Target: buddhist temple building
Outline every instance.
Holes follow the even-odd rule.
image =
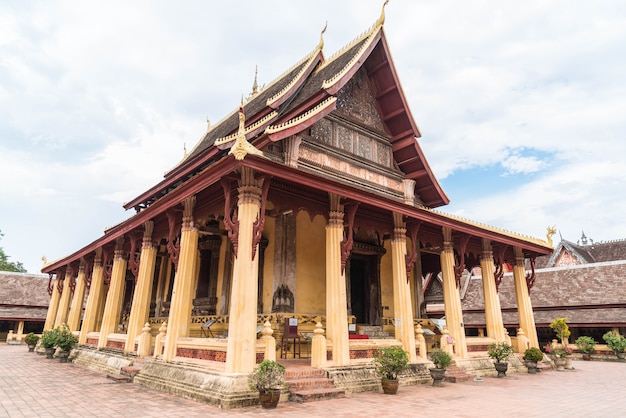
[[[136,382],[228,408],[258,402],[257,394],[248,388],[247,377],[262,359],[309,358],[311,367],[321,369],[337,386],[356,391],[380,388],[371,363],[376,348],[400,344],[409,354],[412,369],[406,374],[406,384],[429,380],[427,352],[437,346],[450,351],[459,365],[471,360],[459,295],[460,273],[478,264],[483,271],[486,330],[482,343],[507,340],[497,288],[505,264],[512,266],[511,285],[515,287],[516,327],[525,330],[525,346],[539,346],[528,289],[536,277],[525,265],[553,251],[551,242],[472,222],[436,210],[449,202],[419,146],[420,132],[410,111],[384,35],[384,11],[374,25],[331,57],[323,54],[323,38],[313,50],[272,82],[260,89],[255,82],[251,95],[218,123],[208,126],[197,145],[161,181],[123,206],[135,214],[84,247],[42,268],[54,281],[45,329],[67,323],[80,337],[75,362],[92,362],[115,357],[118,365],[130,364],[139,357],[149,358],[135,378]],[[422,276],[441,273],[445,326],[441,340],[425,341],[435,327],[419,307],[423,307]]]
[[[47,292],[52,281],[46,275],[0,271],[0,341],[15,342],[22,342],[25,335],[31,332],[36,333],[41,333],[47,313],[50,296]]]

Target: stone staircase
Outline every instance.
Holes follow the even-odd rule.
[[[450,366],[446,369],[445,380],[446,382],[455,383],[467,381],[473,379],[474,376],[467,374],[465,368],[456,366]]]
[[[294,370],[287,370],[285,377],[288,388],[290,401],[300,403],[321,400],[339,398],[345,397],[345,390],[336,388],[332,380],[325,377],[325,371],[320,369],[300,367]]]
[[[382,326],[362,325],[358,325],[360,328],[363,334],[367,335],[371,339],[382,339],[391,338],[388,333],[384,331]]]
[[[107,378],[114,380],[117,383],[132,383],[136,374],[140,371],[144,364],[144,360],[135,360],[132,365],[128,366],[121,367],[119,374],[107,374]]]

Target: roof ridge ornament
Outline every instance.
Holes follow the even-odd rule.
[[[236,140],[229,152],[229,155],[233,155],[236,160],[243,160],[247,154],[259,155],[262,157],[263,153],[246,140],[245,131],[245,115],[243,106],[243,102],[239,109],[239,127]]]
[[[320,39],[319,43],[315,49],[320,51],[323,50],[324,45],[324,41],[323,36],[327,29],[328,25],[328,21],[326,21],[325,25],[320,34]]]
[[[380,27],[384,25],[385,19],[385,7],[389,2],[389,0],[385,0],[385,1],[382,7],[381,14],[379,18],[376,23],[376,27]]]

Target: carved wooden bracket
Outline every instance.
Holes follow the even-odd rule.
[[[175,271],[177,270],[180,252],[180,239],[177,233],[177,211],[173,209],[166,210],[166,212],[169,228],[167,248],[170,259],[173,263],[175,267]]]
[[[342,275],[345,271],[346,263],[351,253],[353,245],[353,237],[354,219],[360,202],[355,202],[345,206],[349,207],[347,208],[348,217],[348,230],[345,239],[340,243],[341,253],[341,269]]]
[[[69,275],[69,283],[68,283],[71,293],[73,294],[75,290],[76,281],[74,279],[74,274],[75,270],[74,269],[71,265],[67,268],[70,269],[66,272],[66,276]]]
[[[64,287],[63,283],[63,279],[65,276],[65,269],[61,269],[56,272],[57,279],[56,281],[57,289],[60,295],[62,294]]]
[[[500,246],[494,255],[494,277],[497,293],[499,290],[499,286],[501,283],[504,273],[504,266],[505,262],[504,257],[505,251],[506,253],[507,246]]]
[[[531,273],[526,274],[526,281],[529,294],[533,286],[536,278],[535,267],[535,258],[533,255],[531,258],[530,256]]]
[[[110,265],[109,263],[111,260],[111,249],[102,248],[102,254],[103,262],[102,260],[103,271],[103,275],[104,283],[108,286],[110,283],[112,272],[112,262]]]
[[[265,212],[267,197],[269,189],[270,184],[271,176],[265,176],[262,189],[261,202],[260,213],[257,218],[253,224],[252,256],[252,260],[255,260],[257,246],[261,240],[264,227],[265,219]]]
[[[237,218],[237,209],[233,211],[231,203],[231,192],[232,188],[231,181],[223,178],[221,182],[224,192],[225,201],[224,206],[224,225],[228,233],[228,237],[233,246],[234,256],[237,257],[238,249],[239,222]],[[232,218],[230,212],[234,212]]]
[[[135,279],[135,284],[138,276],[139,269],[140,259],[140,253],[138,256],[137,251],[138,243],[141,237],[138,233],[132,233],[134,234],[129,234],[130,242],[129,268]]]
[[[411,254],[405,255],[405,259],[407,278],[407,284],[410,279],[410,273],[414,267],[417,258],[419,243],[417,237],[418,232],[421,225],[421,221],[409,224],[408,227],[408,231],[412,244],[412,250]]]
[[[465,254],[468,243],[471,237],[469,234],[460,238],[459,243],[457,248],[459,263],[455,264],[454,268],[455,280],[457,288],[460,288],[460,279],[462,274],[466,267],[465,262]]]
[[[53,278],[53,273],[49,273],[49,281],[47,289],[49,296],[51,296],[53,292],[53,286],[52,282]]]
[[[83,277],[85,282],[85,285],[88,292],[90,289],[92,277],[93,269],[93,264],[91,260],[87,259],[85,259],[84,265],[85,273]]]

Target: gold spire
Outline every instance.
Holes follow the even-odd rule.
[[[318,50],[322,50],[324,45],[323,35],[327,29],[328,23],[328,21],[326,21],[326,23],[323,29],[320,34],[320,40],[318,45],[316,49]]]
[[[211,123],[208,117],[206,118],[207,126],[207,132],[210,131],[211,125]]]
[[[187,156],[187,151],[186,144],[185,142],[183,147],[184,151],[184,155],[183,158],[186,158]]]
[[[381,14],[375,25],[377,27],[383,26],[385,19],[385,12],[384,14],[385,6],[388,4],[389,0],[385,0],[385,1],[382,7]]]
[[[255,68],[255,74],[254,81],[253,83],[251,96],[256,95],[258,92],[258,85],[257,81],[258,69],[258,65],[256,65]]]

